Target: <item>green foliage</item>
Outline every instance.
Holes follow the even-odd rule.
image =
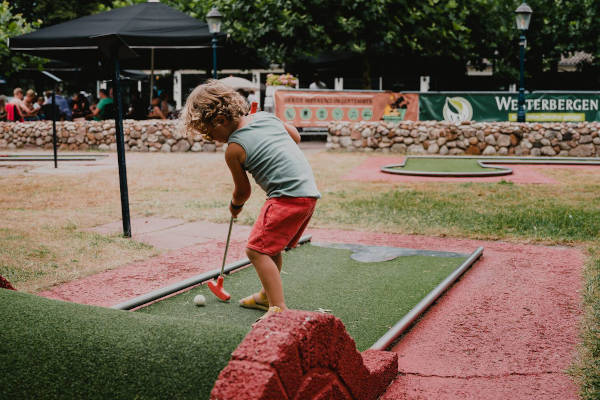
[[[18,10],[26,20],[38,20],[42,21],[41,25],[44,27],[53,25],[98,12],[100,6],[110,4],[111,0],[74,1],[70,0],[14,0],[12,3],[14,9]]]
[[[525,70],[529,76],[548,71],[555,71],[562,55],[568,56],[570,52],[584,51],[594,56],[594,63],[600,66],[600,27],[597,22],[600,18],[600,2],[593,0],[566,1],[562,0],[527,0],[533,11],[530,27],[526,34],[527,42]],[[468,27],[471,31],[470,39],[472,44],[469,59],[474,65],[479,66],[484,58],[493,61],[495,72],[505,79],[516,80],[519,72],[519,56],[518,39],[519,33],[516,28],[514,11],[521,2],[514,0],[510,2],[495,0],[470,0],[464,4],[469,7]]]
[[[40,26],[41,21],[29,22],[20,14],[14,13],[8,1],[0,2],[0,63],[3,67],[2,73],[8,76],[15,72],[20,70],[26,66],[32,66],[41,67],[43,60],[38,58],[29,56],[19,53],[10,51],[7,44],[7,39],[33,31]]]
[[[359,55],[390,54],[412,54],[460,56],[462,46],[467,43],[465,35],[469,31],[464,22],[467,13],[464,8],[459,8],[455,1],[445,2],[434,0],[419,2],[380,0],[375,1],[357,0],[265,0],[257,1],[219,0],[215,3],[226,17],[224,23],[232,38],[250,47],[255,47],[268,59],[275,62],[290,62],[306,56],[313,56],[323,52],[347,52]]]

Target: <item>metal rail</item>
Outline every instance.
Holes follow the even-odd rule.
[[[173,284],[123,302],[110,307],[111,309],[126,310],[130,310],[151,302],[153,301],[190,287],[215,278],[220,274],[221,269],[218,269],[203,273]],[[250,264],[250,260],[246,258],[230,264],[226,265],[224,269],[224,273],[228,274],[233,271]],[[297,244],[303,244],[310,241],[312,237],[311,235],[304,235]]]
[[[410,327],[413,322],[429,308],[434,301],[438,298],[483,254],[484,247],[480,247],[475,250],[463,264],[458,267],[412,309],[374,344],[369,348],[375,350],[385,350],[403,333]]]

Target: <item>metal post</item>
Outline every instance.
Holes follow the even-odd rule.
[[[151,51],[151,65],[150,84],[149,104],[150,109],[152,106],[153,95],[154,75],[154,48],[152,48]]]
[[[118,58],[115,53],[114,66],[114,77],[113,81],[114,95],[116,103],[115,128],[116,128],[116,142],[117,148],[120,186],[121,202],[123,225],[123,233],[124,237],[131,237],[130,214],[129,210],[127,180],[125,156],[124,139],[123,126],[122,103],[120,81],[120,66]]]
[[[57,168],[57,143],[56,122],[57,114],[56,109],[55,94],[55,90],[53,90],[51,95],[52,115],[53,140],[53,144],[54,164],[55,168]]]
[[[217,34],[213,33],[212,41],[213,57],[213,78],[217,80]]]
[[[526,122],[526,114],[524,105],[525,103],[524,73],[524,59],[525,55],[526,39],[524,32],[522,30],[519,38],[520,54],[520,73],[519,88],[518,103],[517,122]]]

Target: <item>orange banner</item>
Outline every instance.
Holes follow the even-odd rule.
[[[392,92],[345,91],[277,90],[274,95],[275,113],[282,121],[290,123],[297,127],[326,127],[330,122],[339,121],[357,122],[362,121],[375,121],[383,119],[401,120],[418,120],[419,95],[415,93],[407,94]]]

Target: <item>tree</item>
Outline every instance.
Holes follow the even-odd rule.
[[[453,0],[448,1],[432,0],[417,2],[404,0],[217,0],[216,4],[225,16],[225,25],[232,38],[248,46],[257,48],[261,54],[271,61],[280,63],[293,62],[301,58],[327,52],[350,53],[362,59],[366,87],[370,87],[369,78],[370,61],[371,56],[384,54],[405,56],[412,55],[460,57],[465,53],[465,40],[468,30],[464,23],[466,11]]]
[[[30,21],[37,20],[42,21],[41,26],[44,27],[53,25],[98,12],[101,6],[111,4],[113,0],[87,0],[83,1],[63,0],[13,0],[12,4],[14,9],[19,11],[25,19]]]
[[[8,38],[24,34],[35,30],[41,23],[41,21],[28,22],[21,14],[14,14],[7,0],[0,3],[0,65],[5,66],[2,71],[7,77],[27,66],[41,67],[43,60],[39,58],[26,55],[10,51],[7,45]]]
[[[583,51],[592,55],[595,64],[600,66],[600,27],[597,22],[600,18],[600,2],[593,0],[566,1],[562,0],[529,0],[528,3],[533,10],[530,28],[526,33],[527,43],[525,68],[527,77],[537,76],[544,73],[556,71],[561,57],[577,51]],[[479,66],[484,58],[494,62],[495,73],[508,81],[514,82],[518,79],[519,69],[519,52],[518,41],[519,33],[516,28],[514,11],[522,0],[514,0],[510,2],[494,0],[468,0],[470,17],[467,22],[467,26],[471,32],[470,37],[472,45],[469,60]]]

